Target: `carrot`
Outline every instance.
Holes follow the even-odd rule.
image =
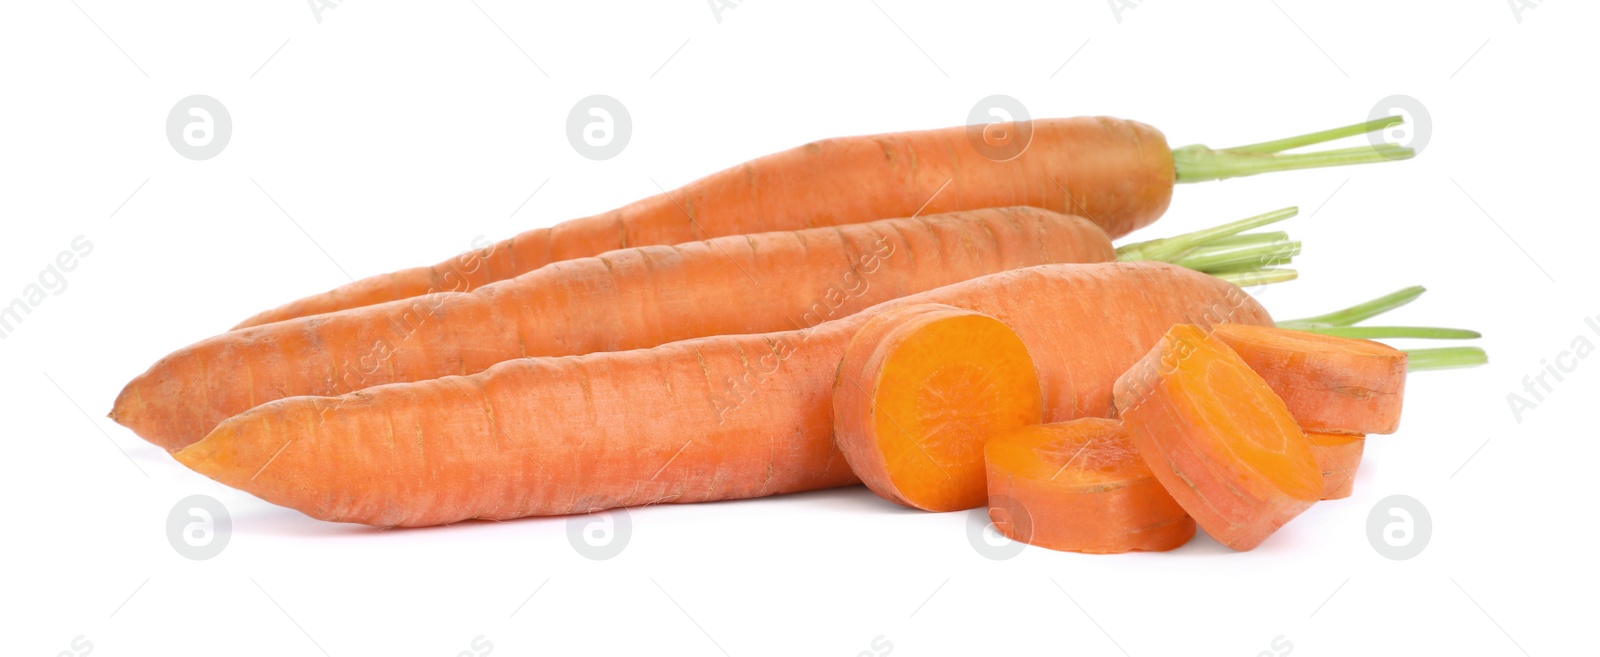
[[[1242,291],[1213,277],[1160,262],[1086,265],[1048,265],[1000,273],[888,302],[812,328],[767,334],[707,337],[638,350],[511,360],[477,374],[379,386],[337,397],[296,397],[269,402],[224,421],[205,438],[175,455],[181,463],[213,479],[320,519],[381,525],[431,525],[470,519],[569,514],[621,506],[745,498],[850,484],[858,481],[834,445],[831,392],[847,343],[868,320],[895,307],[937,302],[1003,319],[1039,363],[1045,422],[1111,414],[1113,382],[1176,322],[1271,322],[1265,311]]]
[[[997,529],[1011,539],[1055,550],[1094,553],[1172,550],[1186,543],[1195,534],[1195,522],[1160,484],[1117,420],[1086,418],[1063,423],[1030,426],[992,436],[985,445],[989,513]]]
[[[1000,162],[985,156],[966,127],[823,140],[753,160],[615,210],[530,231],[439,264],[370,277],[257,314],[234,327],[240,328],[444,291],[465,291],[562,261],[634,246],[676,244],[715,237],[865,222],[883,218],[1016,205],[1032,206],[1088,217],[1116,238],[1155,221],[1168,208],[1174,183],[1212,180],[1284,170],[1375,162],[1411,157],[1411,150],[1383,145],[1294,155],[1282,151],[1382,129],[1400,121],[1399,116],[1271,142],[1218,150],[1196,145],[1170,150],[1162,133],[1143,123],[1103,117],[1035,120],[1021,125],[1002,124],[1011,133],[1030,132],[1030,141],[1018,156]]]
[[[559,356],[650,347],[687,338],[803,328],[859,311],[880,302],[999,271],[1040,264],[1110,261],[1115,255],[1109,240],[1099,227],[1083,219],[1034,208],[1007,208],[748,236],[740,235],[681,245],[633,248],[563,262],[466,293],[443,293],[260,326],[215,336],[167,356],[129,383],[118,397],[111,417],[152,442],[174,451],[198,440],[224,419],[265,402],[292,396],[334,396],[377,385],[480,372],[499,362],[527,356]]]
[[[1307,437],[1321,472],[1323,484],[1322,500],[1342,499],[1350,496],[1352,492],[1354,477],[1361,460],[1364,448],[1365,436],[1359,435],[1306,432]]]
[[[834,392],[834,437],[854,471],[879,497],[909,507],[940,513],[980,507],[986,498],[982,445],[990,434],[1038,423],[1037,380],[1027,349],[1001,321],[975,313],[932,305],[884,312],[861,329],[847,347]],[[1119,247],[1117,257],[1159,257],[1189,262],[1197,251],[1220,240],[1234,240],[1242,230],[1295,216],[1299,209],[1287,208],[1211,229]],[[1235,257],[1221,262],[1228,270],[1251,261]]]
[[[1008,326],[991,316],[938,304],[904,306],[878,314],[856,333],[844,352],[833,394],[835,440],[854,473],[879,496],[909,507],[931,511],[952,511],[980,507],[986,499],[982,444],[992,434],[1041,422],[1042,404],[1039,380],[1026,346]]]
[[[1321,497],[1324,484],[1307,439],[1282,400],[1228,345],[1194,324],[1173,327],[1148,354],[1116,381],[1114,395],[1123,422],[1135,445],[1169,493],[1215,540],[1236,550],[1250,550]]]
[[[1408,359],[1405,353],[1377,342],[1328,336],[1294,330],[1254,326],[1218,326],[1214,336],[1225,343],[1274,389],[1301,427],[1310,432],[1361,434],[1394,432],[1399,426]]]

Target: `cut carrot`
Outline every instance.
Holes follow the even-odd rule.
[[[1055,550],[1094,553],[1173,550],[1187,542],[1195,532],[1195,522],[1163,487],[1117,420],[1086,418],[1068,422],[1024,427],[990,437],[985,448],[990,516],[998,530],[1012,539]]]
[[[1114,395],[1128,434],[1157,477],[1178,502],[1212,538],[1236,550],[1250,550],[1321,497],[1323,486],[1319,468],[1303,431],[1273,389],[1223,342],[1195,324],[1174,326],[1148,354],[1116,381]]]
[[[1258,326],[1218,326],[1214,335],[1225,343],[1273,388],[1305,432],[1368,434],[1392,433],[1399,427],[1408,356],[1403,352],[1374,341],[1327,336],[1295,330]]]
[[[653,348],[570,357],[534,357],[503,362],[479,374],[379,386],[337,397],[295,397],[268,402],[224,421],[204,439],[175,454],[181,463],[213,479],[317,518],[385,526],[436,525],[469,519],[571,514],[621,506],[747,498],[857,483],[833,439],[832,389],[847,345],[864,323],[891,308],[937,302],[1003,319],[1021,339],[1039,366],[1046,422],[1112,414],[1112,383],[1175,323],[1228,321],[1268,324],[1273,320],[1257,302],[1237,288],[1210,276],[1168,264],[1151,262],[1089,265],[1048,265],[995,274],[889,302],[806,330],[694,339]]]
[[[1027,349],[1012,330],[993,317],[944,305],[926,304],[899,308],[879,314],[861,328],[847,346],[833,392],[835,440],[854,472],[876,494],[905,506],[931,511],[952,511],[980,507],[985,499],[983,442],[994,433],[1041,422],[1042,412],[1039,379]]]
[[[1324,487],[1321,500],[1343,499],[1352,494],[1354,477],[1361,461],[1364,448],[1365,437],[1360,435],[1321,433],[1308,432],[1307,437],[1322,474]]]

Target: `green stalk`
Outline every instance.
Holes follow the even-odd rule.
[[[1288,264],[1301,250],[1301,241],[1286,241],[1261,246],[1238,248],[1205,253],[1193,253],[1177,260],[1173,264],[1203,272],[1213,273],[1241,269],[1252,270],[1270,266]]]
[[[1396,115],[1374,120],[1308,134],[1260,143],[1222,149],[1232,153],[1247,154],[1268,154],[1364,134],[1384,129],[1404,122],[1404,116]]]
[[[1195,145],[1173,150],[1177,183],[1201,182],[1293,170],[1353,165],[1410,159],[1415,153],[1412,148],[1389,145],[1359,147],[1320,152],[1290,154],[1276,153],[1270,154],[1236,153],[1229,151],[1216,151],[1200,145]]]
[[[1450,348],[1418,349],[1406,351],[1408,357],[1407,372],[1471,367],[1486,364],[1488,360],[1487,354],[1479,347],[1452,347]]]
[[[1289,237],[1288,233],[1284,231],[1270,231],[1254,233],[1243,233],[1231,236],[1218,238],[1204,242],[1201,246],[1195,249],[1191,254],[1222,250],[1226,248],[1257,245],[1283,241],[1287,241]]]
[[[1412,286],[1354,306],[1322,315],[1280,322],[1276,323],[1280,328],[1299,329],[1318,327],[1326,327],[1349,326],[1410,303],[1427,290],[1421,286]]]
[[[1181,147],[1172,151],[1177,183],[1209,181],[1281,171],[1349,165],[1408,159],[1416,155],[1411,148],[1388,144],[1305,153],[1287,153],[1283,151],[1373,132],[1403,123],[1403,117],[1392,116],[1356,124],[1275,140],[1222,149],[1214,149],[1199,144]]]
[[[1306,332],[1345,338],[1372,339],[1413,338],[1424,339],[1473,339],[1482,337],[1480,333],[1471,330],[1433,327],[1383,326],[1345,327],[1341,325],[1330,327],[1310,327],[1298,329]]]
[[[1222,225],[1167,238],[1134,243],[1119,247],[1116,251],[1119,261],[1150,261],[1174,262],[1195,248],[1215,239],[1233,236],[1251,229],[1285,220],[1298,214],[1298,207],[1289,207]]]
[[[1253,271],[1231,272],[1224,272],[1213,274],[1215,277],[1233,284],[1239,287],[1250,287],[1290,281],[1298,279],[1298,273],[1295,269],[1281,268],[1268,268]]]

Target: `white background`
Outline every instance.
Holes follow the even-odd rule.
[[[6,517],[0,639],[7,654],[319,655],[764,654],[1006,654],[1025,650],[1085,655],[1561,654],[1592,649],[1595,429],[1589,412],[1600,386],[1600,359],[1586,359],[1519,419],[1506,398],[1580,337],[1600,343],[1583,318],[1600,315],[1594,229],[1593,3],[1553,2],[1516,13],[1504,2],[1149,2],[1115,13],[1104,1],[992,2],[968,10],[899,0],[786,3],[752,0],[717,15],[700,0],[649,3],[353,2],[315,14],[303,3],[49,1],[6,4],[0,24],[4,175],[0,177],[0,303],[9,303],[81,234],[95,249],[0,345],[6,458],[0,458],[0,494]],[[204,480],[104,417],[119,387],[161,356],[269,306],[371,274],[445,259],[473,242],[611,208],[739,162],[820,137],[960,125],[977,99],[997,92],[1020,98],[1035,117],[1106,114],[1148,121],[1177,144],[1233,145],[1365,120],[1378,99],[1404,93],[1427,105],[1432,139],[1415,161],[1183,186],[1167,218],[1138,237],[1170,234],[1297,203],[1304,214],[1284,226],[1306,241],[1301,280],[1269,289],[1261,298],[1280,318],[1311,314],[1419,282],[1431,291],[1391,320],[1481,329],[1491,366],[1414,376],[1400,433],[1372,438],[1351,499],[1317,505],[1252,553],[1233,553],[1203,536],[1173,553],[1091,557],[1030,548],[1012,560],[989,560],[968,542],[966,514],[923,514],[896,508],[857,488],[754,501],[633,509],[627,547],[613,560],[588,561],[569,543],[565,518],[391,532],[322,523]],[[598,92],[621,99],[633,116],[633,139],[618,158],[581,159],[566,141],[565,118],[576,100]],[[174,503],[192,493],[215,496],[232,512],[232,540],[216,559],[190,562],[169,546],[165,523]],[[165,138],[166,113],[187,95],[209,94],[227,106],[235,129],[223,153],[203,162],[180,158]],[[1434,521],[1430,542],[1416,559],[1388,561],[1370,545],[1365,522],[1377,501],[1395,493],[1418,498]]]

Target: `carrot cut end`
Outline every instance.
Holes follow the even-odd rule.
[[[980,507],[986,498],[983,445],[991,434],[1042,421],[1043,404],[1037,372],[1025,346],[1009,327],[990,316],[937,304],[920,304],[885,313],[866,323],[848,345],[834,388],[835,439],[853,471],[876,493],[890,501],[928,511],[952,511]]]
[[[1062,423],[1029,426],[993,436],[985,446],[990,517],[1000,532],[1017,541],[1055,550],[1102,554],[1136,551],[1168,551],[1187,543],[1195,533],[1195,523],[1158,481],[1117,420],[1086,418]]]
[[[1166,490],[1215,540],[1236,550],[1250,550],[1320,498],[1323,488],[1319,469],[1305,435],[1280,398],[1231,348],[1197,325],[1175,325],[1150,352],[1115,383],[1115,402],[1130,438]]]

